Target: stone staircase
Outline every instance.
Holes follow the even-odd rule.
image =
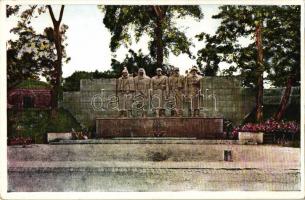
[[[160,139],[152,138],[141,139],[137,138],[130,139],[122,138],[117,138],[112,140],[86,141],[89,143],[58,143],[54,145],[33,145],[23,148],[19,146],[8,146],[8,190],[12,192],[68,192],[72,191],[79,192],[103,192],[178,191],[218,191],[229,190],[233,191],[244,190],[277,191],[300,190],[300,149],[270,145],[240,145],[222,141],[211,141],[187,139],[183,140],[175,138]],[[231,163],[224,160],[224,150],[231,150],[233,159]]]

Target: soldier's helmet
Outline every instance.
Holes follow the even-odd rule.
[[[125,73],[129,73],[127,67],[124,67],[124,69],[122,71],[123,74],[125,71]]]
[[[161,71],[162,73],[162,69],[161,68],[157,68],[156,71]]]
[[[197,67],[196,66],[192,66],[192,69],[191,67],[190,72],[194,71],[198,72],[199,71]]]

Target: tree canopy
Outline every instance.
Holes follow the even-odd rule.
[[[118,78],[121,74],[122,71],[126,66],[130,74],[135,74],[137,73],[139,68],[144,68],[147,75],[151,76],[155,75],[155,64],[152,58],[148,55],[144,55],[141,50],[137,52],[133,51],[134,50],[129,49],[128,53],[125,58],[122,62],[119,61],[114,58],[111,61],[112,71],[113,69],[114,75],[115,73]]]
[[[286,88],[278,112],[275,117],[278,121],[283,115],[290,95],[291,87],[300,84],[300,6],[292,6],[288,5],[280,6],[228,6],[219,6],[220,12],[212,17],[222,21],[214,36],[203,33],[196,36],[201,40],[206,40],[207,44],[206,47],[198,51],[198,56],[197,63],[201,64],[204,60],[207,64],[205,71],[214,75],[218,69],[219,62],[223,61],[233,64],[224,72],[232,75],[234,71],[239,73],[243,79],[243,85],[255,88],[257,92],[256,99],[256,119],[259,123],[263,118],[263,79],[268,80],[274,86],[286,86]],[[248,45],[242,45],[240,41],[244,39],[249,41]]]
[[[12,40],[12,39],[7,42],[7,73],[8,87],[13,86],[24,80],[31,79],[39,79],[39,76],[46,78],[47,82],[53,84],[55,81],[55,68],[54,64],[57,58],[57,55],[55,51],[55,46],[52,27],[46,27],[43,33],[37,33],[32,26],[32,19],[39,17],[40,14],[45,12],[45,7],[36,5],[26,6],[21,6],[18,5],[14,6],[7,6],[7,17],[10,17],[14,15],[18,18],[17,26],[12,28],[10,32],[16,35],[17,39]],[[60,30],[62,34],[63,42],[66,38],[65,33],[69,26],[63,25]],[[71,59],[66,54],[64,47],[63,52],[64,61],[67,62]],[[62,46],[68,45],[66,43]]]
[[[151,57],[156,64],[154,68],[159,67],[163,67],[163,60],[168,57],[169,53],[171,52],[175,55],[185,53],[192,57],[189,47],[192,45],[192,41],[186,37],[185,33],[177,28],[176,25],[175,19],[182,18],[189,16],[198,20],[202,18],[203,14],[198,6],[155,6],[151,5],[147,6],[99,6],[105,14],[103,22],[111,33],[111,37],[110,48],[113,53],[122,45],[128,47],[132,42],[132,37],[133,35],[137,43],[143,34],[147,34],[150,39],[148,46]]]
[[[243,83],[245,86],[256,87],[257,72],[257,56],[258,52],[256,46],[256,28],[258,23],[262,24],[261,33],[262,37],[263,57],[264,62],[263,65],[265,74],[264,79],[269,81],[274,86],[285,86],[287,80],[290,74],[294,74],[294,80],[293,85],[299,85],[300,77],[300,6],[293,6],[289,5],[281,6],[233,6],[220,6],[218,14],[213,16],[213,18],[222,20],[217,30],[215,35],[209,35],[205,33],[198,34],[197,39],[206,41],[206,47],[198,51],[198,57],[197,62],[201,67],[205,61],[206,66],[203,70],[215,75],[218,70],[218,66],[219,62],[226,62],[232,65],[228,69],[224,71],[224,74],[231,75],[235,72],[239,73],[244,78]],[[250,43],[243,47],[240,40],[246,40]]]
[[[63,91],[79,91],[80,89],[80,80],[83,79],[92,79],[111,78],[116,78],[116,76],[114,72],[109,70],[108,71],[100,72],[96,70],[97,71],[92,72],[80,71],[76,71],[70,76],[66,78],[64,78],[63,83]]]

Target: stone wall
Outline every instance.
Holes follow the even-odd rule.
[[[201,82],[201,90],[206,97],[208,97],[205,102],[206,102],[206,111],[207,109],[206,116],[215,115],[221,116],[232,121],[237,124],[254,108],[255,104],[255,93],[250,89],[241,87],[241,83],[237,78],[221,77],[204,77]],[[213,103],[215,103],[211,97],[212,95],[216,100],[216,113]]]
[[[240,123],[245,116],[255,107],[255,94],[253,90],[249,88],[242,88],[240,79],[229,77],[204,77],[201,81],[202,101],[200,112],[200,116],[205,117],[222,117],[231,120],[236,124]],[[95,120],[97,117],[101,118],[114,117],[118,117],[118,111],[112,110],[113,106],[113,101],[116,95],[116,79],[85,79],[80,81],[80,91],[74,92],[64,92],[62,106],[70,111],[74,115],[77,120],[86,126],[95,126]],[[274,89],[264,89],[264,105],[278,105],[281,99],[283,88],[278,88]],[[292,93],[291,104],[300,105],[300,88],[293,88]],[[184,103],[184,115],[188,115],[187,110],[187,103]],[[108,110],[103,108],[108,105]],[[104,101],[103,105],[100,103]]]

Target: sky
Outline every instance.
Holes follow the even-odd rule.
[[[66,48],[67,55],[71,58],[70,63],[63,63],[63,77],[67,77],[76,71],[102,71],[111,69],[111,62],[112,54],[109,47],[111,35],[108,29],[104,26],[103,21],[104,14],[98,9],[97,5],[66,5],[64,11],[62,23],[68,25],[69,27],[66,33],[68,46]],[[204,42],[198,42],[194,36],[202,32],[214,34],[221,21],[212,18],[213,15],[218,13],[218,5],[202,5],[201,7],[204,17],[201,21],[197,21],[189,17],[177,20],[176,23],[178,28],[185,31],[187,37],[192,39],[195,46],[190,48],[191,52],[196,55],[198,50],[204,47]],[[196,65],[196,59],[191,59],[185,54],[181,54],[177,56],[170,54],[165,63],[178,67],[182,73],[193,65]],[[38,33],[42,33],[45,27],[52,26],[51,19],[48,12],[33,19],[32,22],[33,27]],[[134,43],[130,48],[137,51],[141,48],[144,54],[148,54],[147,44],[149,40],[148,36],[144,35],[137,44]],[[7,29],[8,38],[16,38],[8,31],[15,26],[18,19],[18,17],[10,17],[7,21]],[[121,46],[116,53],[116,59],[121,61],[125,58],[128,48]],[[59,16],[60,5],[52,5],[56,17]],[[225,69],[228,65],[221,63],[220,65],[220,69]]]

